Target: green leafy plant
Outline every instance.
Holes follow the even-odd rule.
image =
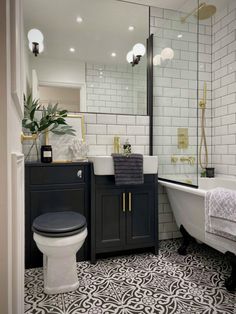
[[[72,127],[68,125],[65,119],[67,117],[68,111],[66,110],[58,110],[58,104],[53,105],[51,104],[48,105],[47,108],[41,106],[38,99],[33,99],[31,94],[27,97],[24,96],[24,118],[22,121],[22,125],[24,129],[30,133],[35,136],[33,143],[26,157],[28,157],[33,147],[35,146],[37,154],[37,158],[39,159],[39,154],[36,141],[40,138],[40,136],[48,132],[51,132],[58,135],[63,135],[67,134],[68,135],[75,136],[75,131]]]

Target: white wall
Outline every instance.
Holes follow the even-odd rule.
[[[121,141],[122,146],[124,144],[127,138],[132,146],[132,152],[147,155],[149,154],[149,117],[147,116],[116,115],[102,114],[91,114],[87,113],[85,115],[86,135],[86,139],[89,144],[89,155],[110,155],[113,151],[113,142],[114,136],[119,136]]]
[[[114,65],[86,64],[79,61],[48,58],[40,54],[37,58],[32,55],[30,58],[29,63],[30,68],[36,70],[39,82],[46,82],[50,84],[61,85],[86,85],[86,107],[81,108],[81,111],[90,112],[114,113],[121,114],[146,114],[147,110],[146,105],[146,66],[144,62],[133,68],[129,64],[125,65]],[[25,58],[26,64],[27,66],[27,58]]]
[[[140,63],[134,67],[127,63],[127,65],[106,65],[92,64],[90,63],[86,65],[87,71],[86,70],[87,94],[87,111],[90,112],[116,113],[121,114],[146,114],[147,110],[146,97],[146,61],[141,59]]]
[[[24,209],[22,203],[15,205],[14,202],[16,196],[12,189],[15,177],[15,173],[12,172],[12,152],[20,154],[22,149],[20,140],[21,128],[21,118],[17,110],[11,94],[11,77],[17,77],[16,73],[10,71],[11,59],[10,32],[13,26],[13,20],[10,20],[10,0],[0,1],[0,33],[1,47],[0,70],[0,148],[0,205],[0,296],[0,313],[9,314],[22,314],[24,310],[22,306],[23,302],[24,284],[20,281],[20,287],[15,284],[15,279],[14,274],[18,266],[22,267],[20,277],[24,277],[24,268],[22,262],[24,255],[24,245],[23,234],[19,235],[23,238],[15,243],[14,236],[17,230],[13,228],[13,224],[17,222],[13,212],[18,209],[22,219],[18,222],[21,226],[22,232],[24,228],[24,223],[22,224]],[[16,192],[21,194],[19,196],[23,201],[24,195],[23,190],[17,188]],[[16,301],[19,296],[21,300],[21,305]],[[17,47],[19,55],[21,52],[19,47]],[[23,95],[23,88],[19,93]],[[20,30],[20,25],[16,28]],[[17,247],[19,251],[14,250]]]
[[[213,109],[212,113],[213,121],[213,152],[212,159],[217,175],[230,175],[236,176],[236,82],[236,2],[233,0],[229,5],[222,10],[217,12],[213,19],[212,55],[213,103]]]
[[[49,58],[41,56],[35,57],[32,55],[30,58],[30,65],[31,69],[35,69],[37,73],[40,82],[60,83],[77,84],[85,84],[85,63],[78,61],[63,60],[54,58]]]
[[[154,154],[158,155],[159,159],[159,177],[169,178],[186,182],[185,179],[191,179],[193,183],[197,184],[197,170],[196,166],[197,158],[197,111],[198,105],[197,84],[199,78],[199,97],[202,97],[202,93],[204,81],[207,81],[208,92],[206,113],[207,117],[206,125],[207,139],[209,147],[209,155],[211,152],[211,47],[211,19],[199,24],[199,44],[198,46],[197,23],[195,17],[190,17],[185,23],[181,23],[180,19],[185,13],[171,10],[156,8],[151,8],[151,31],[154,35],[154,56],[161,53],[162,49],[168,47],[173,49],[174,53],[174,57],[172,61],[164,62],[159,66],[154,66],[154,125],[153,129],[154,133]],[[174,238],[180,236],[180,234],[176,225],[165,189],[159,185],[159,231],[160,239]],[[189,138],[189,149],[178,149],[177,144],[177,128],[188,128]],[[195,156],[195,163],[193,166],[185,163],[181,163],[179,158],[177,164],[171,163],[171,156]],[[180,33],[182,38],[177,38]]]
[[[174,59],[154,67],[154,129],[154,153],[159,156],[160,163],[159,172],[162,177],[170,177],[173,179],[192,179],[193,183],[197,184],[197,170],[196,166],[197,158],[197,120],[198,98],[197,91],[199,86],[199,96],[202,97],[202,92],[205,80],[208,88],[207,106],[206,115],[207,115],[206,130],[208,137],[209,154],[210,153],[211,115],[211,20],[206,20],[199,25],[199,47],[198,44],[198,29],[196,17],[189,17],[185,23],[181,23],[181,18],[185,13],[177,11],[155,8],[151,8],[151,31],[154,35],[154,55],[159,54],[165,47],[172,48],[174,52]],[[177,142],[177,132],[178,128],[187,128],[189,136],[189,147],[186,149],[178,149]],[[180,161],[180,156],[191,156],[195,157],[195,165],[189,165],[185,162]],[[178,161],[175,165],[171,161],[171,156],[178,156]],[[183,35],[179,39],[178,35]]]

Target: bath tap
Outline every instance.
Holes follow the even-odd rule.
[[[178,157],[176,156],[171,156],[171,162],[172,164],[176,164],[178,161]]]
[[[195,161],[195,157],[193,156],[182,156],[184,157],[180,157],[180,161],[183,162],[188,162],[189,165],[194,165]]]

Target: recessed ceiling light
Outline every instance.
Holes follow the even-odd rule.
[[[177,34],[179,35],[176,37],[181,38],[184,36],[182,34]]]
[[[76,18],[76,20],[78,23],[82,23],[83,22],[83,18],[79,16]]]
[[[72,47],[68,50],[71,52],[75,52],[75,48]]]
[[[133,31],[135,27],[131,25],[128,27],[129,32],[130,31]]]
[[[114,52],[112,52],[111,55],[112,57],[116,57],[116,53]]]
[[[103,75],[103,72],[101,70],[100,75]]]

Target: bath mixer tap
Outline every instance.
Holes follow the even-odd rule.
[[[194,165],[195,161],[195,157],[193,156],[182,156],[184,157],[180,157],[180,161],[183,162],[188,162],[189,165]]]
[[[171,155],[171,162],[172,164],[176,164],[178,161],[178,157],[173,155],[172,157]]]

